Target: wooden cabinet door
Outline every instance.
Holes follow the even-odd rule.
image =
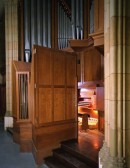
[[[56,50],[47,48],[45,47],[35,46],[35,50],[34,51],[36,52],[33,59],[34,65],[34,76],[35,96],[34,100],[35,104],[35,113],[34,117],[37,125],[53,124],[59,122],[66,122],[67,120],[71,120],[73,119],[76,123],[77,121],[77,109],[76,105],[77,95],[76,71],[76,56],[74,53],[70,53]]]

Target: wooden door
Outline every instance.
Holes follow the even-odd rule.
[[[36,46],[34,47],[35,53],[32,60],[33,60],[34,64],[34,80],[35,92],[34,96],[35,108],[35,113],[34,118],[36,118],[35,123],[37,125],[43,125],[61,122],[65,122],[71,120],[78,122],[77,121],[77,98],[76,65],[76,55],[71,53],[61,51],[47,48],[45,47]]]

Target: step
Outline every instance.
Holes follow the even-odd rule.
[[[92,150],[87,152],[87,148],[81,150],[80,146],[75,140],[71,140],[69,141],[65,141],[61,143],[61,148],[63,149],[75,157],[86,163],[88,165],[92,167],[93,168],[98,168],[98,163],[97,158],[96,158],[98,154],[95,154],[95,150],[93,153]]]
[[[45,164],[50,168],[66,168],[61,162],[52,156],[50,157],[45,158]]]
[[[71,154],[64,150],[60,148],[61,149],[56,149],[53,151],[53,155],[56,159],[57,160],[58,160],[64,164],[67,166],[65,167],[74,168],[92,168],[86,164],[86,163],[75,157]]]

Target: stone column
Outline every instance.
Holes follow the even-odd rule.
[[[5,128],[9,126],[12,126],[12,117],[11,119],[12,113],[12,61],[14,60],[18,60],[18,13],[17,8],[18,4],[18,0],[5,0],[5,35],[6,53],[6,107],[5,124]]]
[[[99,153],[99,168],[119,168],[130,167],[130,121],[130,111],[129,113],[130,107],[130,64],[129,66],[130,60],[130,28],[129,30],[130,24],[130,0],[105,0],[105,25],[104,30],[105,44],[104,42],[105,48],[105,54],[104,58],[105,70],[105,138],[103,146]]]

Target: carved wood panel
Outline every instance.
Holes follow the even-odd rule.
[[[54,91],[54,121],[66,120],[65,119],[65,89],[63,88],[55,88]]]
[[[61,52],[53,52],[55,53],[51,53],[53,54],[54,64],[54,69],[53,74],[54,72],[54,79],[53,77],[54,81],[54,85],[65,85],[65,57],[63,53]]]
[[[37,91],[38,96],[37,99],[38,103],[36,104],[38,105],[37,109],[39,114],[38,116],[39,124],[50,122],[54,121],[53,120],[52,107],[52,89],[50,88],[39,88]]]
[[[76,57],[74,55],[70,54],[66,54],[66,61],[67,59],[66,64],[66,74],[67,72],[66,77],[67,78],[66,81],[67,83],[65,84],[70,85],[75,85],[76,71],[76,63],[75,65],[76,61]]]
[[[66,91],[66,119],[74,119],[76,114],[75,107],[75,89],[73,88],[67,88]]]
[[[34,88],[35,92],[34,97],[35,95],[34,102],[34,107],[35,113],[34,118],[36,125],[42,125],[49,123],[49,124],[57,122],[63,122],[67,120],[74,119],[76,120],[75,114],[76,110],[75,103],[74,99],[76,95],[75,89],[76,69],[76,55],[67,52],[50,49],[45,47],[35,46],[34,49],[33,64],[34,62]]]
[[[38,83],[40,85],[50,85],[52,82],[52,62],[50,49],[49,51],[48,48],[38,47],[38,49],[36,49],[37,54],[36,57],[37,57],[36,62],[36,83]]]

